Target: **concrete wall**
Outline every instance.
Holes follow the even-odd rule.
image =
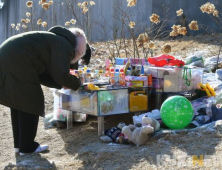
[[[171,30],[171,26],[181,20],[180,17],[176,17],[176,10],[182,8],[186,17],[187,26],[190,21],[195,20],[199,23],[212,26],[217,28],[215,24],[208,14],[202,14],[199,7],[203,4],[209,1],[207,0],[138,0],[136,6],[131,8],[127,7],[127,3],[126,0],[93,0],[97,4],[89,8],[89,12],[85,15],[82,14],[81,10],[77,5],[78,2],[83,2],[83,0],[56,0],[49,10],[45,11],[38,3],[38,0],[35,1],[32,9],[26,7],[27,0],[7,0],[0,12],[0,44],[9,37],[16,34],[32,30],[48,30],[51,26],[60,25],[64,26],[64,23],[72,18],[77,20],[77,24],[75,26],[81,27],[86,33],[88,38],[92,41],[101,41],[110,40],[116,37],[122,37],[120,36],[130,37],[130,33],[127,27],[129,21],[136,21],[135,34],[137,35],[151,26],[149,19],[152,13],[156,13],[161,16],[161,21],[166,15],[165,10],[170,9],[167,13],[169,19],[175,18],[176,19],[166,25],[166,30]],[[33,13],[32,19],[33,23],[28,23],[28,29],[20,28],[20,31],[16,31],[11,28],[11,23],[20,23],[22,18],[26,18],[25,14],[27,11]],[[46,28],[40,27],[36,24],[38,18],[48,22],[48,26]],[[123,27],[123,22],[121,22],[121,17],[123,17],[124,13],[127,13],[128,19],[125,24]],[[222,4],[222,0],[213,0],[212,2],[219,8]],[[189,31],[189,34],[194,34],[206,32],[204,29],[201,31]]]

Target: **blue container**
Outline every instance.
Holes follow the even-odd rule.
[[[115,58],[115,65],[125,65],[128,60],[127,58]]]

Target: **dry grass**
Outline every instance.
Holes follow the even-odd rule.
[[[0,156],[0,169],[105,169],[109,170],[118,169],[220,169],[221,165],[216,165],[215,160],[221,160],[222,154],[222,138],[221,129],[214,131],[188,133],[172,134],[166,135],[161,138],[152,138],[145,146],[137,147],[130,145],[119,145],[102,143],[97,136],[97,119],[94,117],[88,117],[87,122],[83,123],[75,123],[74,128],[69,130],[51,129],[44,129],[43,118],[40,121],[36,140],[42,144],[47,143],[50,147],[50,151],[45,153],[31,155],[23,157],[14,154],[12,134],[9,109],[5,107],[0,106]],[[179,55],[185,58],[189,52],[198,51],[206,50],[206,58],[217,54],[218,50],[217,46],[218,36],[212,36],[208,36],[186,37],[175,40],[159,41],[157,46],[161,47],[168,42],[172,47],[172,55]],[[120,122],[132,123],[132,114],[127,115],[121,115],[109,116],[105,118],[105,128],[109,128],[116,125]],[[51,112],[53,108],[53,98],[52,94],[48,88],[44,87],[46,110],[47,114]],[[192,165],[192,155],[210,155],[210,159],[204,161],[204,167]],[[94,43],[95,48],[97,48],[96,59],[100,58],[102,59],[108,55],[104,43]],[[165,155],[166,158],[163,164],[158,165],[157,155]],[[155,54],[160,54],[159,48],[157,48]],[[178,159],[178,163],[171,157],[173,156]]]
[[[220,36],[222,35],[218,34],[213,34],[215,35],[208,35],[188,36],[180,37],[167,39],[165,40],[155,40],[154,43],[155,44],[154,55],[155,56],[162,54],[161,50],[163,46],[167,44],[171,45],[172,49],[171,53],[170,54],[177,58],[182,59],[184,59],[192,54],[197,51],[205,51],[204,57],[210,57],[218,55],[219,47],[218,45],[221,41]],[[117,50],[116,46],[111,42],[110,42],[108,47],[104,42],[102,42],[92,43],[93,47],[97,49],[94,56],[95,60],[91,63],[91,66],[96,66],[96,67],[100,66],[104,64],[102,61],[106,58],[109,57],[118,56],[118,51],[120,52],[120,57],[125,59],[126,55],[125,51],[123,47],[123,43],[122,42],[121,46],[119,41],[117,41],[118,47],[119,49]],[[128,40],[126,41],[127,47],[127,49],[133,49],[133,44],[132,40]],[[144,55],[142,47],[139,48],[140,57],[144,59]],[[133,51],[127,51],[131,54],[127,56],[133,56]]]

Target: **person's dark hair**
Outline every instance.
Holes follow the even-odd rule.
[[[86,51],[85,55],[81,58],[82,60],[82,65],[88,65],[90,61],[91,58],[92,50],[89,44],[87,43],[86,47]],[[71,63],[70,65],[70,69],[78,70],[79,65],[77,61],[76,63]]]
[[[85,55],[80,59],[82,59],[82,63],[86,65],[88,65],[90,61],[91,57],[91,55],[92,51],[90,46],[87,42],[86,48],[86,52]]]
[[[79,67],[78,62],[77,62],[73,64],[71,62],[70,67],[70,69],[78,70],[78,65]]]

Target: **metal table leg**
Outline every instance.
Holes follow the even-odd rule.
[[[99,136],[103,135],[104,129],[104,117],[98,117],[98,136]]]
[[[68,129],[72,128],[73,124],[73,118],[72,111],[66,111],[67,113],[67,129]]]
[[[162,93],[158,93],[154,94],[156,95],[156,104],[155,109],[160,109],[161,105],[162,97]]]

